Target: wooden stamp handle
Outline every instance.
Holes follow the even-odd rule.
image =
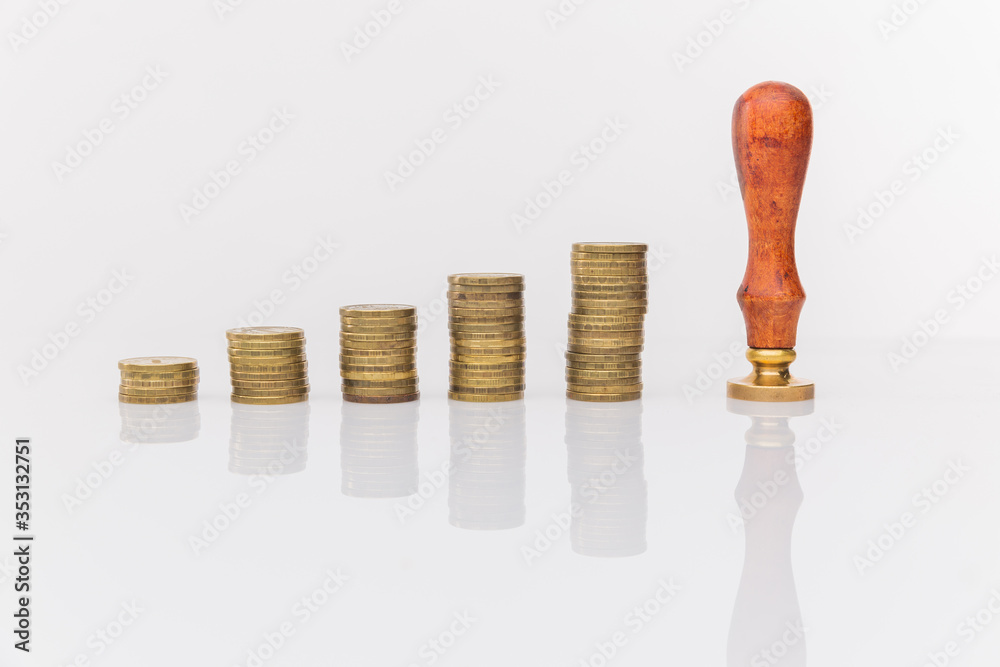
[[[794,251],[794,236],[797,216],[811,150],[813,128],[811,107],[805,95],[792,85],[776,82],[765,82],[750,88],[736,102],[732,122],[734,156],[748,224],[749,248],[747,268],[737,296],[746,324],[748,346],[755,348],[794,348],[798,319],[806,297],[797,272]]]

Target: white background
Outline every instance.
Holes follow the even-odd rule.
[[[959,309],[954,296],[1000,248],[995,201],[1000,10],[994,3],[972,2],[893,2],[585,2],[563,21],[551,18],[559,3],[411,1],[350,61],[342,49],[387,3],[245,2],[226,12],[208,0],[153,5],[110,1],[70,2],[45,21],[33,18],[44,2],[17,0],[0,8],[0,147],[0,310],[7,318],[2,335],[3,438],[31,435],[37,443],[36,526],[50,570],[39,570],[38,646],[46,665],[68,663],[120,602],[138,597],[159,610],[157,619],[100,658],[108,664],[177,664],[187,650],[204,650],[207,664],[233,664],[331,562],[359,572],[387,558],[395,586],[359,588],[307,638],[269,664],[406,664],[452,612],[471,604],[487,617],[504,586],[524,592],[454,664],[575,664],[663,574],[691,584],[687,606],[616,659],[646,665],[653,659],[699,656],[720,663],[743,545],[724,521],[742,463],[744,419],[724,414],[724,377],[745,374],[743,324],[734,296],[745,264],[746,232],[729,142],[732,105],[745,88],[769,78],[796,84],[815,102],[815,141],[798,224],[797,256],[806,293],[794,372],[818,381],[817,415],[802,422],[800,436],[810,437],[824,414],[854,422],[835,466],[812,470],[818,526],[797,537],[816,634],[810,665],[842,664],[855,640],[896,663],[917,665],[999,581],[996,530],[984,520],[998,500],[988,483],[996,437],[985,421],[996,412],[998,285],[990,281]],[[471,535],[448,526],[443,498],[424,532],[412,523],[401,538],[389,503],[375,506],[337,495],[337,306],[365,302],[408,302],[421,308],[421,472],[447,460],[445,275],[468,270],[526,273],[528,314],[528,521],[520,531]],[[583,240],[643,241],[666,260],[651,271],[645,362],[649,551],[633,559],[598,561],[575,555],[564,542],[552,570],[524,569],[516,551],[568,498],[561,393],[570,243]],[[309,468],[247,530],[209,565],[185,551],[187,536],[245,481],[226,471],[229,413],[224,331],[250,315],[276,289],[286,298],[266,322],[306,328],[313,399]],[[188,445],[145,451],[88,502],[85,514],[67,512],[59,497],[117,446],[116,360],[150,353],[197,356],[202,370],[201,437]],[[976,486],[904,555],[929,598],[858,611],[858,599],[896,600],[906,582],[859,580],[850,558],[962,452],[982,465]],[[186,222],[179,209],[232,159],[242,170],[206,210]],[[574,181],[533,223],[518,230],[511,218],[565,168]],[[403,184],[391,190],[384,176],[438,127],[448,137]],[[295,117],[252,162],[239,147],[268,123],[277,108]],[[573,158],[612,119],[626,128],[584,172]],[[252,614],[236,587],[200,588],[239,562],[247,563],[245,595],[267,598]],[[320,237],[340,246],[300,287],[283,276],[312,255]],[[70,174],[55,169],[107,117],[114,127]],[[482,77],[499,85],[457,128],[444,114],[476,91]],[[168,586],[184,579],[204,625],[226,621],[226,634],[198,630]],[[142,83],[149,67],[167,74],[124,119],[118,99]],[[860,236],[847,229],[898,180],[896,200]],[[130,283],[91,319],[86,306],[124,269]],[[984,534],[975,555],[941,551],[958,525],[962,535]],[[277,535],[269,517],[295,514],[292,535],[314,535],[300,544]],[[134,551],[137,526],[170,547]],[[905,340],[921,344],[909,363],[892,365]],[[543,619],[580,632],[528,632]],[[919,332],[938,310],[945,315],[933,338]],[[62,349],[45,348],[68,327],[77,332]],[[912,159],[929,149],[933,165],[914,173]],[[858,621],[859,612],[891,627],[883,634]],[[957,137],[943,153],[931,148],[942,132]],[[473,570],[469,564],[496,552],[508,555]],[[127,552],[151,564],[105,558]],[[295,581],[279,580],[302,557]],[[564,576],[560,594],[541,585]],[[457,571],[467,588],[444,586]]]

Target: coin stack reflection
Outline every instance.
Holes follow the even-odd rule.
[[[199,405],[197,400],[173,404],[149,405],[120,402],[119,409],[122,423],[121,440],[126,443],[141,444],[146,443],[155,444],[179,443],[197,439],[200,429],[200,418]]]
[[[459,273],[448,277],[448,329],[451,335],[451,354],[448,398],[476,403],[491,403],[524,399],[524,361],[527,348],[524,333],[524,276],[517,273]]]
[[[523,525],[525,518],[525,491],[526,433],[524,400],[490,405],[455,402],[449,404],[451,450],[449,490],[450,524],[465,529],[493,530],[513,528]]]
[[[234,473],[249,475],[284,475],[296,473],[305,469],[308,460],[309,404],[305,402],[282,405],[256,405],[233,402],[232,408],[229,470]]]
[[[416,308],[408,305],[390,304],[360,304],[340,308],[341,326],[340,340],[341,346],[340,369],[344,401],[365,404],[395,404],[416,401],[419,397],[419,385],[415,359],[417,319]]]
[[[570,533],[574,552],[589,556],[623,557],[642,553],[646,550],[647,486],[644,476],[642,433],[642,401],[602,404],[581,402],[569,400],[567,404],[566,427],[566,441],[568,448],[568,475],[571,486],[571,505],[578,510],[574,515]]]
[[[227,335],[232,387],[231,400],[237,403],[255,405],[280,405],[307,401],[309,390],[304,333],[302,329],[291,327],[248,327],[228,330]]]
[[[641,396],[641,354],[644,338],[644,318],[647,308],[647,291],[646,244],[624,243],[574,243],[571,257],[571,270],[573,283],[572,308],[568,321],[569,337],[566,356],[567,397],[575,400],[595,402],[615,402],[636,400]]]
[[[343,402],[340,434],[342,478],[342,492],[348,496],[363,498],[392,498],[408,496],[417,492],[419,472],[417,456],[417,427],[419,415],[419,403],[411,402],[383,405]]]

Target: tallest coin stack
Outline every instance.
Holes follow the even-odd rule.
[[[572,283],[572,310],[569,316],[566,377],[568,397],[576,400],[598,402],[613,402],[634,400],[641,397],[641,354],[644,338],[644,317],[647,310],[647,291],[646,244],[632,243],[575,243],[572,248],[571,263]]]
[[[517,400],[524,397],[526,341],[524,326],[524,275],[508,273],[471,273],[450,275],[448,279],[449,325],[451,346],[449,399],[475,402],[495,402]]]

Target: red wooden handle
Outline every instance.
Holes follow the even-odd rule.
[[[795,226],[811,149],[813,129],[811,108],[807,98],[799,89],[786,83],[766,82],[750,88],[737,101],[733,112],[732,128],[734,155],[749,229],[749,251],[746,272],[737,296],[746,324],[748,346],[758,348],[794,348],[798,319],[805,297],[795,264],[794,245]]]

